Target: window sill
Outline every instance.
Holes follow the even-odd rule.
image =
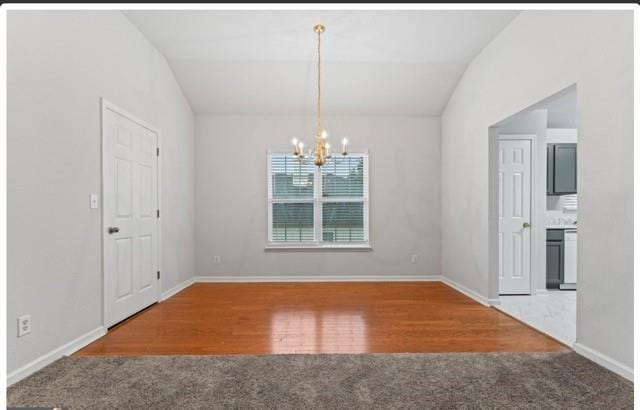
[[[292,244],[269,244],[265,246],[265,251],[337,251],[372,251],[371,245],[367,243],[361,244],[344,244],[346,245],[330,244],[315,245],[313,244],[302,244],[298,245]]]

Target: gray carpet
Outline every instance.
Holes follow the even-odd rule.
[[[508,353],[482,354],[462,353],[455,354],[283,355],[247,356],[146,356],[124,357],[69,357],[59,360],[8,389],[8,406],[58,406],[75,409],[89,408],[138,409],[263,408],[284,409],[321,408],[329,409],[346,408],[428,408],[447,409],[470,408],[563,408],[624,409],[633,407],[633,384],[574,353]]]

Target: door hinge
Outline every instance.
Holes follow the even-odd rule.
[[[157,152],[157,156],[161,155],[160,154],[160,150],[158,146],[156,152]]]
[[[157,271],[157,278],[159,281],[160,277],[160,271]]]
[[[157,210],[157,218],[161,217],[160,216],[160,212],[158,208]]]

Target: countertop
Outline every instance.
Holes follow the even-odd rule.
[[[548,225],[547,224],[546,229],[576,229],[579,227],[576,225],[571,224],[569,225]]]

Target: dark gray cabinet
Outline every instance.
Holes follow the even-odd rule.
[[[554,174],[553,169],[554,171],[553,160],[554,157],[553,152],[554,148],[553,144],[547,144],[547,195],[553,195],[553,182]]]
[[[560,284],[564,283],[564,230],[560,229],[547,229],[546,256],[546,289],[559,289]]]
[[[556,195],[573,194],[577,193],[577,144],[547,144],[547,195]]]

